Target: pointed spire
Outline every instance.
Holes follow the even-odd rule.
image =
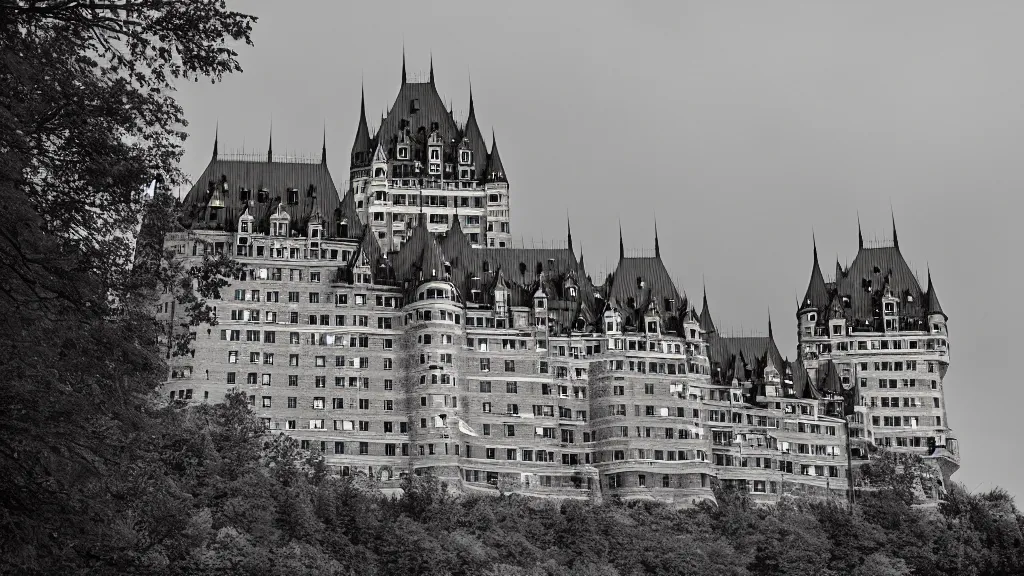
[[[816,239],[812,234],[812,240],[814,245],[813,254],[813,266],[808,288],[803,300],[800,303],[799,309],[814,308],[821,309],[828,305],[828,293],[820,267],[816,245]]]
[[[937,297],[930,272],[930,265],[927,273],[928,279],[928,283],[926,295],[926,304],[927,308],[926,312],[928,315],[937,314],[941,314],[945,319],[949,319],[944,313]]]
[[[402,63],[401,84],[404,86],[407,82],[406,63],[404,47],[404,42],[403,44]]]
[[[491,151],[488,157],[488,161],[485,170],[485,182],[508,182],[507,178],[505,174],[498,150],[493,128],[492,129],[492,142]]]
[[[568,248],[571,252],[573,249],[573,244],[571,232],[571,223],[567,213],[567,238]]]
[[[619,238],[620,242],[619,243],[620,259],[625,257],[624,250],[624,245],[621,226],[621,222],[620,221],[619,228]]]
[[[770,312],[770,308],[769,307],[768,316],[768,337],[769,339],[773,339],[773,332],[771,316]]]
[[[864,248],[864,242],[859,215],[859,210],[857,215],[858,231],[858,249],[861,250]]]
[[[371,144],[366,114],[365,101],[365,90],[361,87],[360,117],[357,127],[357,132],[352,149],[352,155],[353,165],[356,165],[356,154],[370,152]],[[361,164],[367,162],[365,157],[360,160]]]
[[[660,247],[657,226],[656,217],[655,219],[654,225],[655,245],[655,256],[660,258]]]
[[[325,165],[327,161],[326,140],[326,125],[324,126],[323,139],[322,151],[321,164]]]
[[[892,212],[892,228],[893,244],[898,251],[899,247],[898,238],[897,233],[894,212]]]
[[[219,122],[218,120],[215,130],[215,140],[213,148],[212,157],[213,160],[217,160],[218,156],[218,151],[219,129]]]
[[[271,121],[270,132],[268,147],[268,151],[267,162],[273,162],[272,143],[272,123]]]
[[[707,333],[711,333],[717,331],[710,312],[707,296],[706,285],[704,286],[703,295],[702,310],[699,319],[700,328]]]
[[[474,100],[473,98],[471,78],[470,77],[469,84],[469,107],[468,118],[474,118],[475,116]]]
[[[431,85],[435,85],[435,80],[433,64],[432,56],[432,52],[431,50],[430,60],[429,77],[429,81]]]

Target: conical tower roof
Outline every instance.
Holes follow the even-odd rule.
[[[821,309],[828,305],[828,291],[820,268],[817,250],[815,241],[813,253],[813,266],[810,281],[805,295],[800,304],[800,310],[812,308]]]
[[[701,329],[707,333],[715,333],[717,330],[712,318],[709,308],[707,296],[705,287],[703,297],[702,310],[700,314],[699,324]]]
[[[948,319],[943,310],[937,296],[929,269],[928,274],[928,283],[926,297],[927,315],[937,314],[941,314],[944,319]]]
[[[365,93],[361,96],[360,115],[357,130],[351,153],[353,166],[362,165],[366,165],[372,152],[372,145],[367,122],[365,104]]]
[[[496,138],[492,130],[492,142],[491,151],[488,158],[484,176],[486,182],[499,182],[506,183],[508,182],[498,150],[496,142]]]

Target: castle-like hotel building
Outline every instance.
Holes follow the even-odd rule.
[[[873,456],[875,446],[919,454],[933,466],[925,494],[935,496],[958,466],[957,448],[947,420],[942,385],[948,365],[947,321],[930,280],[924,291],[900,254],[894,227],[892,246],[860,249],[852,264],[826,283],[815,250],[811,278],[798,312],[799,357],[789,362],[776,347],[770,322],[767,337],[728,337],[718,333],[705,293],[700,312],[675,287],[662,261],[656,233],[653,257],[627,257],[621,238],[617,269],[601,284],[593,284],[568,232],[565,249],[512,248],[510,240],[507,178],[495,142],[488,148],[475,118],[472,96],[467,121],[460,125],[437,95],[432,66],[428,82],[409,82],[403,64],[402,83],[392,108],[371,136],[363,104],[351,157],[349,186],[340,195],[327,168],[325,146],[319,162],[226,158],[217,153],[185,200],[185,231],[168,234],[164,243],[183,259],[201,259],[210,252],[229,253],[246,268],[215,305],[218,325],[197,327],[192,356],[171,358],[168,398],[196,402],[221,400],[228,391],[241,390],[269,429],[293,435],[306,448],[318,448],[340,473],[368,472],[386,482],[429,471],[466,491],[506,491],[565,497],[649,497],[684,504],[712,497],[712,480],[742,486],[757,500],[772,501],[787,493],[845,497],[859,465]],[[175,325],[175,302],[162,302],[157,316],[170,327]]]

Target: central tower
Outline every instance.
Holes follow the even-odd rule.
[[[368,226],[386,252],[397,251],[410,237],[413,228],[423,223],[432,233],[446,233],[458,218],[460,226],[474,247],[510,248],[508,182],[493,133],[489,151],[476,117],[472,91],[469,96],[469,113],[464,123],[458,123],[437,92],[432,62],[427,81],[409,81],[403,56],[401,83],[397,98],[372,135],[367,121],[364,95],[361,102],[359,121],[351,155],[350,174],[351,190],[360,219]]]

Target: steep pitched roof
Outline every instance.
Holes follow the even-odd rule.
[[[408,121],[408,129],[415,135],[422,126],[425,134],[429,134],[432,123],[437,123],[439,135],[445,146],[451,146],[460,135],[456,122],[444,105],[434,85],[429,82],[403,82],[393,104],[378,129],[377,139],[389,152],[401,131],[402,120]],[[414,101],[419,106],[414,110],[413,105]]]
[[[538,266],[545,272],[554,270],[559,272],[576,271],[578,264],[571,250],[559,248],[488,248],[480,252],[481,261],[488,261],[490,269],[495,270],[499,265],[506,279],[524,286],[530,286],[539,280]]]
[[[365,93],[361,93],[360,116],[354,141],[351,153],[351,161],[353,167],[360,166],[368,164],[369,154],[373,150],[367,122],[365,106]]]
[[[794,397],[802,399],[820,399],[821,396],[801,362],[797,361],[790,364],[792,372],[793,392]]]
[[[629,298],[633,298],[636,303],[641,303],[641,291],[637,281],[643,281],[645,291],[649,291],[650,298],[656,300],[660,307],[666,298],[675,301],[677,307],[681,307],[684,299],[677,289],[672,280],[660,257],[622,257],[619,261],[615,271],[609,295],[621,303],[627,302]]]
[[[711,363],[721,368],[723,378],[731,378],[733,374],[727,373],[729,367],[735,365],[735,358],[742,358],[745,366],[749,365],[753,373],[750,377],[754,380],[764,379],[764,371],[769,364],[781,373],[785,371],[786,363],[772,337],[722,337],[713,332],[708,338]],[[743,377],[738,378],[743,381]]]
[[[717,331],[710,312],[707,298],[706,287],[703,296],[702,310],[699,319],[699,327],[705,332],[709,334],[713,333]]]
[[[926,296],[925,298],[927,307],[925,308],[928,315],[937,314],[941,314],[944,319],[948,319],[942,308],[936,293],[929,269],[928,274],[928,284]]]
[[[288,189],[293,188],[298,191],[296,204],[288,206],[287,210],[292,217],[293,226],[297,227],[317,209],[325,217],[325,233],[329,236],[335,232],[335,210],[340,204],[340,199],[327,165],[319,162],[276,162],[224,159],[211,160],[203,172],[196,180],[183,202],[184,210],[192,225],[197,225],[233,229],[246,206],[241,197],[243,188],[249,192],[251,212],[257,223],[264,221],[277,203],[288,199]],[[207,188],[211,182],[220,189],[220,193],[225,208],[212,210],[208,206]],[[259,202],[261,188],[267,191],[263,202]],[[227,191],[223,190],[222,182],[227,182]],[[212,211],[214,220],[209,219]]]
[[[843,277],[837,281],[836,288],[839,294],[850,298],[848,307],[853,318],[862,321],[874,320],[876,310],[880,305],[877,301],[877,295],[881,293],[886,286],[900,299],[900,315],[905,316],[924,316],[926,305],[920,285],[897,247],[867,248],[860,250]]]
[[[499,153],[495,137],[492,130],[492,144],[491,151],[488,157],[485,172],[485,182],[501,182],[506,183],[508,182]]]
[[[473,162],[477,180],[485,175],[486,166],[488,162],[486,144],[475,115],[475,108],[471,90],[470,92],[469,109],[469,114],[466,123],[463,136],[469,141],[469,146],[473,153]]]
[[[811,275],[807,290],[803,299],[800,304],[800,309],[813,308],[820,309],[828,305],[829,300],[827,288],[820,268],[817,251],[815,242],[813,254],[813,266]]]

